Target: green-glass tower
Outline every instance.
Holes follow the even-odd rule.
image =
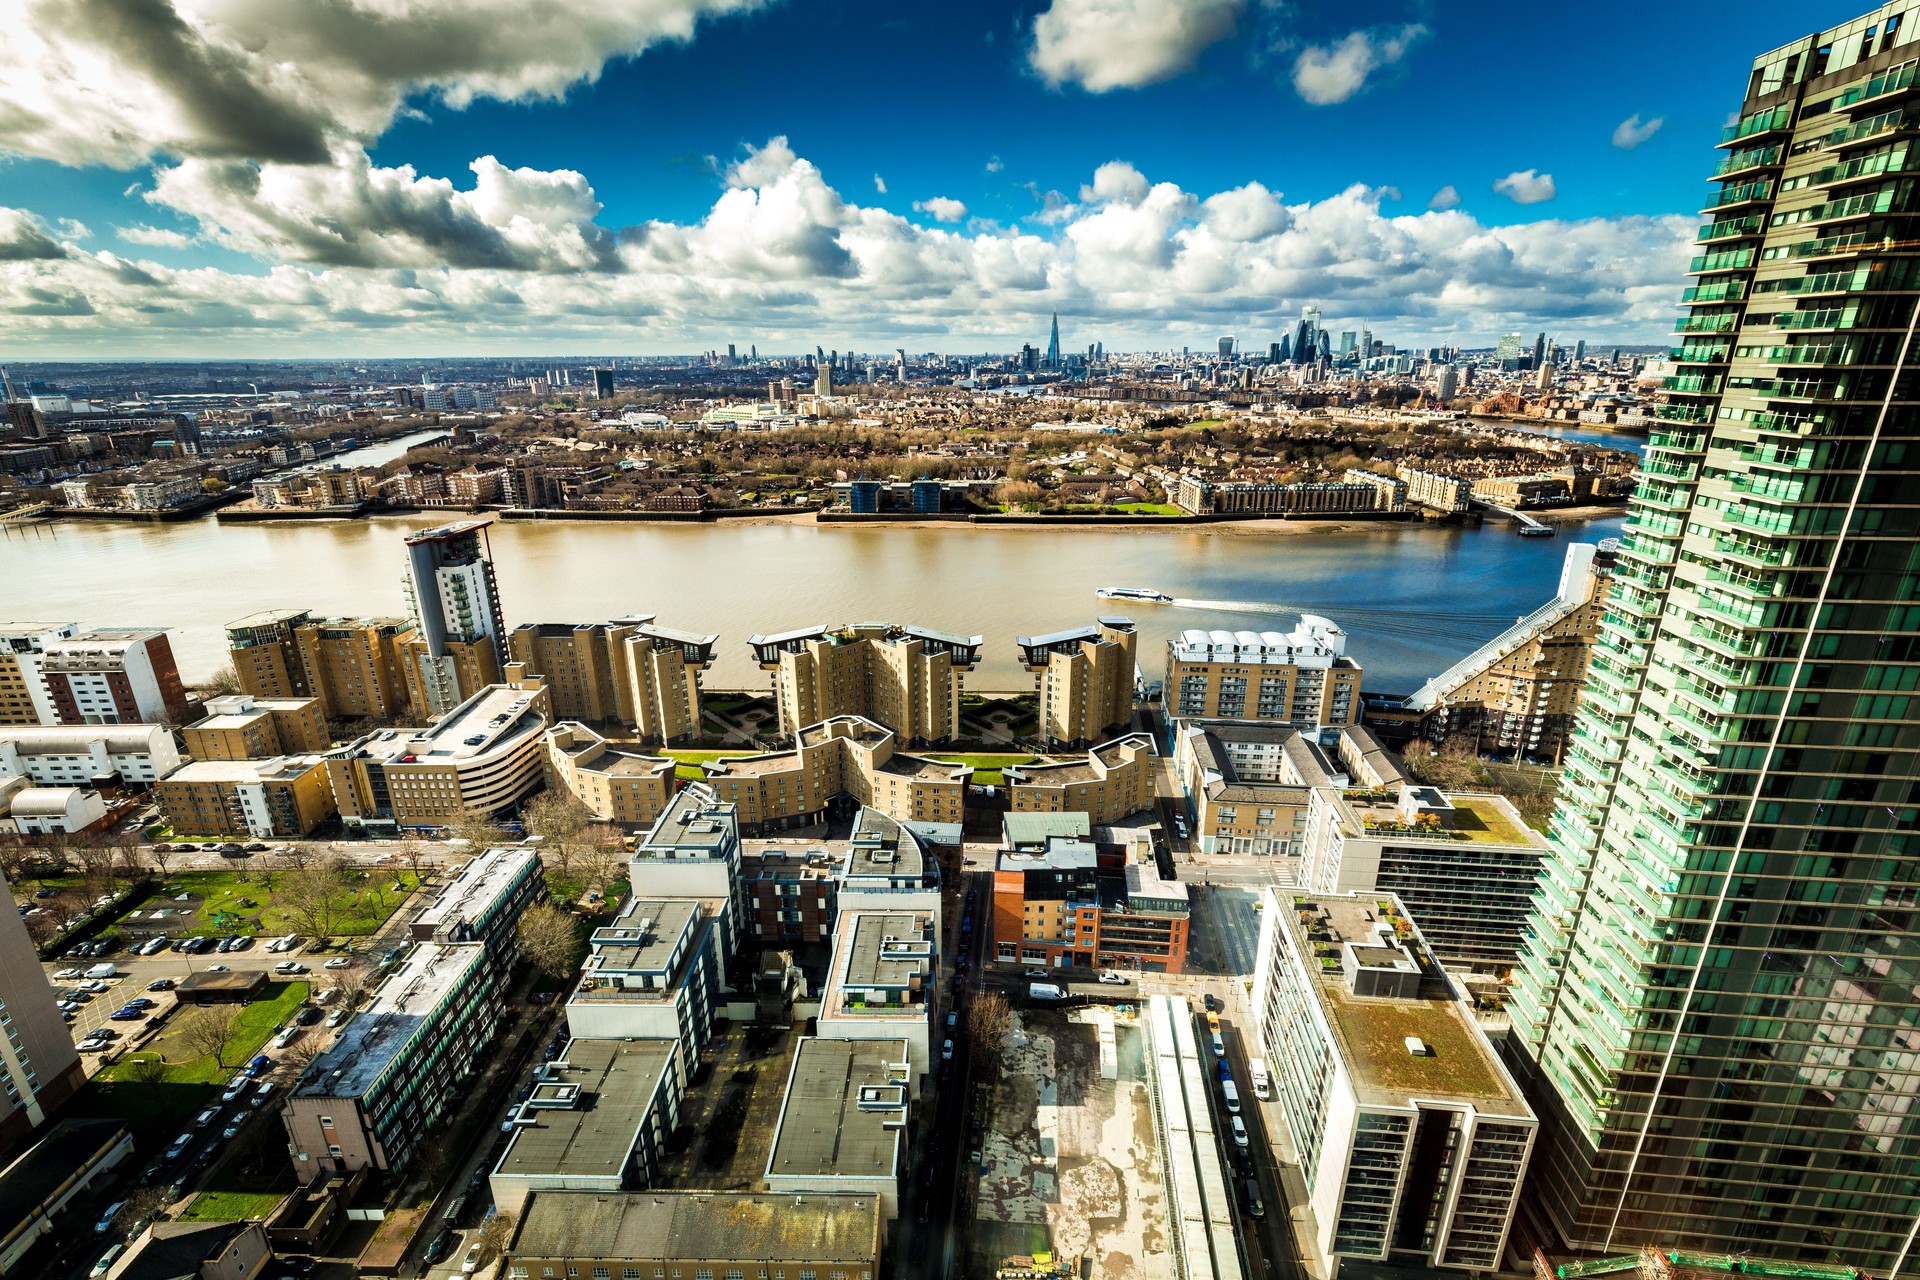
[[[1544,1124],[1528,1188],[1526,1222],[1543,1243],[1620,1253],[1645,1244],[1857,1265],[1883,1280],[1920,1268],[1920,868],[1914,827],[1920,796],[1920,348],[1914,331],[1920,280],[1920,5],[1904,0],[1756,59],[1738,121],[1724,132],[1659,425],[1650,439],[1574,735],[1513,999],[1512,1051]]]

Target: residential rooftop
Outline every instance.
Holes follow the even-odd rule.
[[[1395,793],[1361,789],[1342,790],[1338,810],[1346,836],[1383,840],[1395,844],[1435,842],[1489,847],[1546,849],[1545,837],[1527,825],[1507,799],[1493,794],[1446,792],[1403,784]]]
[[[1004,841],[1011,846],[1043,848],[1051,838],[1086,840],[1091,836],[1091,822],[1088,814],[1079,811],[1057,812],[1009,812],[1001,815]]]
[[[585,1177],[617,1176],[624,1168],[676,1056],[676,1042],[668,1039],[597,1040],[572,1039],[558,1061],[547,1064],[538,1075],[528,1102],[521,1108],[509,1146],[494,1171],[497,1175],[528,1177],[574,1174]]]
[[[890,1177],[899,1173],[908,1100],[909,1057],[906,1040],[848,1040],[807,1037],[800,1039],[791,1068],[766,1171],[767,1177]]]
[[[1384,937],[1394,940],[1420,968],[1419,998],[1355,996],[1341,968],[1321,968],[1314,976],[1321,1003],[1361,1104],[1407,1105],[1414,1099],[1466,1101],[1486,1110],[1529,1114],[1520,1092],[1396,896],[1381,891],[1348,894],[1275,896],[1285,927],[1290,929],[1310,968],[1348,943],[1366,960]],[[1417,1055],[1409,1050],[1408,1038],[1418,1038],[1426,1052]]]
[[[616,1194],[544,1191],[533,1193],[521,1215],[519,1229],[506,1253],[513,1259],[573,1258],[650,1261],[718,1261],[870,1264],[881,1249],[882,1215],[877,1195],[809,1195],[649,1191]]]
[[[719,859],[738,846],[735,825],[736,805],[719,801],[710,787],[695,783],[680,790],[672,799],[644,840],[634,850],[634,858],[699,859]]]
[[[528,735],[542,732],[546,726],[545,716],[531,706],[536,696],[534,691],[501,684],[487,686],[428,728],[380,730],[359,740],[347,749],[349,755],[376,758],[388,763],[413,764],[457,764],[510,747]]]
[[[316,755],[291,755],[277,757],[253,759],[202,759],[190,760],[172,771],[161,781],[172,782],[235,783],[241,784],[296,779],[323,764],[323,757]]]
[[[448,944],[428,942],[415,944],[400,966],[381,983],[370,1002],[344,1024],[333,1044],[308,1065],[294,1089],[298,1097],[355,1097],[363,1095],[408,1049],[427,1021],[427,1014],[451,993],[473,968],[486,962],[486,948],[479,944]]]
[[[487,849],[464,864],[427,909],[411,925],[416,934],[425,932],[431,935],[446,925],[476,918],[481,915],[524,874],[537,859],[536,851],[530,846],[501,846]]]
[[[630,973],[655,973],[671,976],[677,951],[684,938],[701,927],[705,913],[701,899],[688,898],[660,899],[631,899],[613,924],[595,930],[591,937],[593,952],[587,963],[585,977],[596,977],[607,971]]]
[[[1190,629],[1168,641],[1168,655],[1178,661],[1194,663],[1231,663],[1241,665],[1289,665],[1323,669],[1335,665],[1344,653],[1347,637],[1343,629],[1326,617],[1308,614],[1289,632],[1243,630],[1239,631]]]

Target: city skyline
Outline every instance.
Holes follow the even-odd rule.
[[[479,354],[596,349],[650,354],[701,349],[750,331],[769,349],[805,350],[830,332],[862,347],[958,352],[1017,348],[1058,312],[1078,319],[1068,350],[1202,348],[1219,332],[1278,335],[1303,303],[1323,308],[1329,330],[1369,323],[1411,345],[1478,344],[1512,328],[1578,330],[1595,343],[1655,342],[1664,330],[1705,190],[1683,158],[1722,125],[1718,75],[1692,51],[1649,44],[1627,10],[1586,54],[1635,67],[1647,100],[1571,82],[1517,6],[1488,3],[1454,15],[1401,5],[1364,28],[1321,6],[1287,11],[1231,0],[1173,9],[1161,0],[1056,0],[1030,19],[1009,11],[903,17],[859,4],[819,16],[789,5],[710,0],[498,21],[487,6],[416,6],[377,33],[399,56],[374,57],[366,28],[321,29],[301,15],[174,0],[149,32],[23,13],[24,49],[1,73],[0,149],[17,181],[0,215],[0,312],[10,315],[8,358]],[[1772,46],[1805,34],[1806,5],[1751,5],[1752,44]],[[796,92],[822,73],[860,76],[857,100]],[[1458,67],[1484,57],[1501,62],[1507,90],[1494,96]],[[1550,101],[1552,111],[1513,113],[1516,101]],[[1421,126],[1439,112],[1451,122],[1443,137]]]

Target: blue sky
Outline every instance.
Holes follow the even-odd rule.
[[[1404,342],[1488,343],[1507,327],[1626,342],[1663,338],[1716,140],[1757,53],[1862,12],[1860,4],[1753,0],[1692,32],[1669,5],[1620,4],[1565,19],[1538,4],[1389,0],[1357,7],[1312,0],[1051,0],[1031,6],[729,0],[547,0],[538,13],[504,0],[413,0],[377,31],[294,0],[6,0],[29,35],[0,82],[0,355],[431,353],[471,351],[688,351],[731,340],[781,351],[828,345],[968,351],[1016,347],[1050,309],[1114,347],[1176,347],[1227,330],[1261,342],[1304,303]]]

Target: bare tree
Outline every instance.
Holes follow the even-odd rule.
[[[128,1063],[129,1070],[136,1081],[144,1085],[155,1086],[164,1082],[168,1069],[164,1058],[158,1052],[149,1052],[133,1056]]]
[[[238,1005],[201,1005],[175,1032],[182,1044],[197,1057],[212,1057],[220,1068],[225,1069],[238,1064],[227,1059],[235,1052],[230,1038],[239,1013]]]
[[[229,664],[214,673],[200,688],[199,692],[206,697],[226,696],[245,692],[233,665]]]
[[[580,922],[572,913],[551,903],[544,903],[527,909],[518,921],[518,936],[522,954],[541,972],[552,978],[561,978],[571,973],[580,964],[582,945]]]
[[[476,854],[492,846],[514,843],[514,839],[494,817],[484,815],[468,815],[444,829],[448,838],[467,842],[465,851],[470,854]]]
[[[534,797],[525,807],[523,817],[528,832],[540,838],[542,862],[550,875],[570,879],[575,859],[583,853],[594,819],[592,813],[568,792],[549,790]]]
[[[296,1075],[304,1073],[307,1067],[327,1049],[316,1036],[309,1035],[295,1042],[283,1054],[283,1059],[293,1063],[296,1069]]]
[[[163,841],[154,843],[146,851],[147,861],[158,878],[164,880],[169,876],[171,864],[180,852],[176,847],[169,843]]]
[[[334,932],[346,905],[347,883],[342,864],[334,859],[290,873],[284,877],[277,896],[277,905],[286,913],[296,932],[315,938],[328,937]]]
[[[1403,758],[1409,773],[1418,781],[1447,790],[1460,790],[1480,784],[1482,771],[1473,739],[1462,736],[1445,740],[1437,746],[1425,739],[1417,739],[1409,743]]]
[[[401,854],[414,877],[416,884],[424,883],[427,872],[430,868],[428,847],[424,841],[410,840],[403,844]]]
[[[484,1267],[495,1257],[502,1253],[510,1240],[517,1221],[516,1215],[510,1211],[496,1214],[485,1222],[476,1234],[477,1262],[479,1267]]]
[[[974,1063],[985,1079],[991,1080],[998,1072],[1012,1023],[1012,1009],[1005,996],[997,991],[980,993],[968,1005],[967,1025],[972,1044],[971,1050]]]

